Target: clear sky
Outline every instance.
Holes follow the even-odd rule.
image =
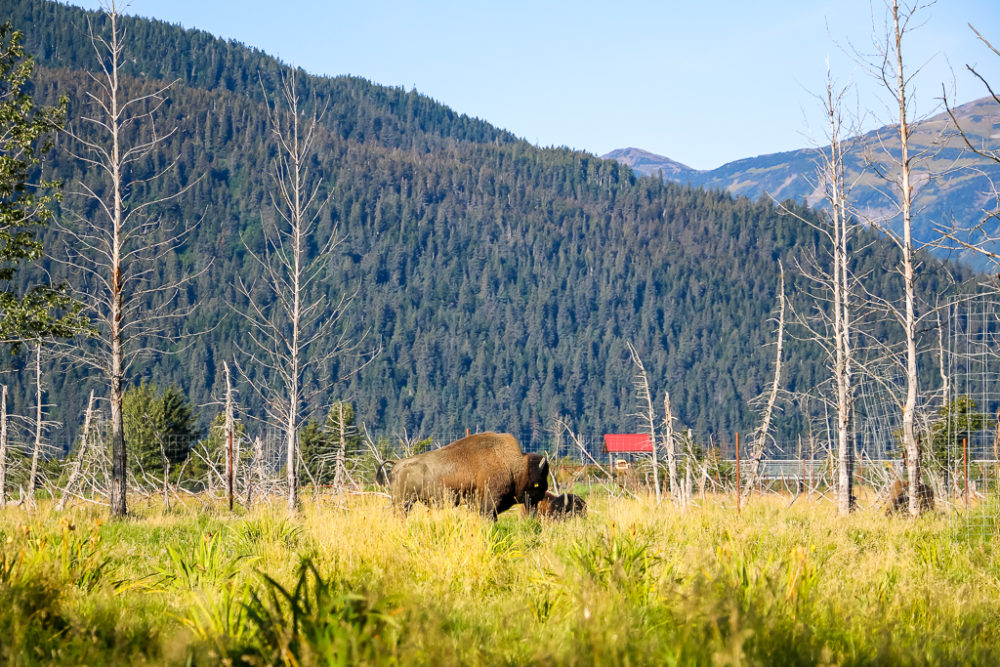
[[[882,0],[627,0],[613,2],[536,0],[423,0],[135,0],[127,12],[204,30],[257,47],[313,74],[354,74],[380,84],[415,88],[460,112],[479,117],[541,146],[567,146],[599,154],[631,145],[707,170],[736,159],[803,147],[823,140],[822,109],[815,95],[824,89],[827,58],[839,83],[856,85],[851,106],[864,110],[866,130],[889,120],[884,96],[845,50],[872,51],[873,22],[881,33],[885,16]],[[916,82],[916,105],[922,114],[936,109],[944,81],[960,103],[986,96],[987,90],[964,69],[971,63],[1000,91],[1000,58],[988,50],[968,27],[969,22],[1000,49],[1000,0],[941,0],[921,13],[923,20],[903,49],[911,66],[925,65]],[[72,4],[97,9],[98,0],[71,0]]]

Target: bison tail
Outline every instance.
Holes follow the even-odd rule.
[[[375,478],[375,483],[386,487],[389,483],[389,473],[396,462],[397,461],[389,459],[380,463],[376,471]]]

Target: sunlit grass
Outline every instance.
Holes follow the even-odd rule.
[[[0,664],[181,664],[186,663],[285,664],[787,664],[932,663],[997,664],[1000,659],[1000,564],[994,554],[995,520],[966,525],[941,514],[916,519],[888,518],[874,508],[840,520],[830,502],[774,496],[754,497],[737,516],[733,498],[713,497],[684,509],[648,498],[618,499],[595,493],[588,498],[589,516],[556,522],[527,519],[512,511],[494,523],[464,509],[417,508],[404,518],[378,495],[310,499],[297,516],[289,516],[280,503],[230,513],[222,507],[139,507],[128,521],[107,521],[100,508],[81,508],[61,516],[44,506],[31,515],[16,507],[0,514]]]

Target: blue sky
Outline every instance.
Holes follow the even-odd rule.
[[[641,1],[614,2],[522,0],[498,2],[454,1],[186,0],[135,0],[127,12],[204,30],[257,47],[317,75],[354,74],[382,84],[415,88],[457,110],[489,121],[541,146],[567,146],[599,154],[631,145],[673,158],[695,168],[708,169],[736,159],[811,145],[823,139],[822,110],[815,96],[824,89],[827,58],[837,81],[856,86],[850,107],[862,110],[866,130],[890,119],[885,96],[844,49],[872,50],[873,20],[881,31],[884,15],[882,0]],[[987,95],[987,90],[964,70],[971,63],[1000,90],[1000,60],[972,34],[970,22],[1000,49],[1000,2],[996,0],[941,0],[920,14],[924,19],[903,49],[911,64],[924,66],[916,81],[916,110],[924,114],[937,108],[944,81],[961,103]],[[72,0],[72,4],[97,9],[98,0]]]

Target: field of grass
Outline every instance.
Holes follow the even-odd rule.
[[[464,509],[417,509],[403,519],[378,495],[307,501],[299,515],[289,517],[278,503],[230,515],[226,510],[137,508],[128,521],[108,521],[98,507],[58,515],[44,507],[31,514],[15,508],[0,512],[0,664],[510,664],[628,665],[633,664],[1000,664],[1000,563],[995,552],[995,524],[964,531],[942,514],[916,519],[888,518],[873,510],[838,521],[831,503],[773,496],[754,499],[739,517],[720,499],[684,510],[646,498],[620,499],[593,494],[588,517],[559,522],[523,519],[513,510],[494,524]]]

